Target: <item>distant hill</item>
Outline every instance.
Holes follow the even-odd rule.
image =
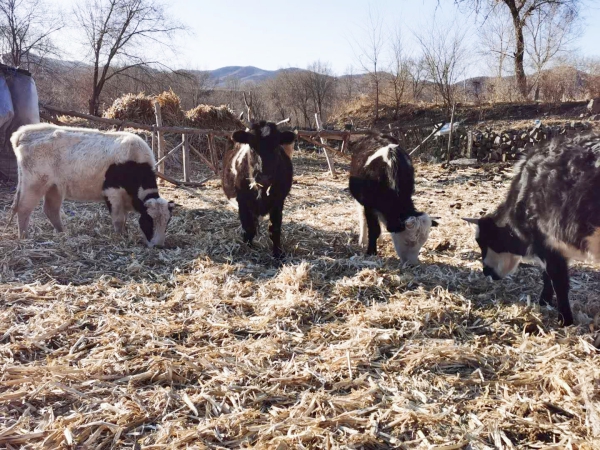
[[[228,79],[234,78],[239,80],[241,84],[248,83],[260,83],[276,77],[280,73],[286,71],[298,71],[304,69],[290,68],[274,70],[266,70],[251,66],[228,66],[217,69],[207,71],[215,81],[217,87],[224,87]]]

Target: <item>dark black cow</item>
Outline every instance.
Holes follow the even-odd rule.
[[[497,280],[515,272],[521,260],[533,260],[543,267],[543,288],[539,301],[542,305],[552,302],[555,293],[558,309],[563,325],[572,325],[573,319],[568,297],[569,291],[568,259],[591,260],[600,260],[600,135],[587,135],[573,139],[563,138],[538,149],[534,149],[518,164],[506,200],[491,214],[479,219],[464,219],[477,225],[476,239],[481,249],[484,274]]]
[[[429,235],[430,227],[438,225],[427,214],[416,210],[412,200],[414,189],[414,170],[409,157],[401,147],[396,139],[390,136],[373,133],[350,144],[352,155],[349,186],[351,194],[359,204],[360,243],[367,246],[367,254],[377,254],[376,243],[381,231],[380,220],[391,234],[395,249],[402,262],[417,264],[419,251]],[[366,231],[368,227],[368,240]]]
[[[286,152],[297,136],[291,131],[280,132],[275,124],[262,121],[253,125],[249,131],[240,130],[233,133],[234,146],[226,152],[223,162],[222,185],[228,199],[237,205],[242,226],[244,231],[243,238],[245,242],[251,243],[257,232],[259,217],[269,214],[271,223],[268,231],[273,244],[273,256],[280,257],[282,253],[280,240],[283,204],[292,187],[293,170],[291,160]]]

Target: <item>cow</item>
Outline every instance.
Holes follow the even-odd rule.
[[[64,230],[60,215],[61,206],[64,199],[77,201],[106,202],[116,232],[123,233],[128,213],[134,209],[140,214],[139,223],[147,247],[164,246],[167,225],[171,218],[174,204],[160,197],[154,171],[155,161],[153,152],[141,137],[125,132],[108,132],[90,129],[65,127],[43,123],[22,126],[10,137],[18,166],[18,182],[11,217],[17,214],[19,237],[26,238],[31,214],[44,196],[44,212],[58,233]]]
[[[352,156],[350,171],[349,187],[351,194],[357,203],[360,232],[359,243],[367,247],[366,254],[377,255],[377,240],[381,233],[380,221],[390,233],[397,254],[403,263],[418,264],[418,253],[427,239],[432,226],[437,226],[437,222],[427,214],[416,210],[412,198],[414,191],[414,170],[409,155],[399,146],[399,142],[391,136],[373,132],[348,145]]]
[[[540,305],[552,304],[555,293],[560,320],[564,326],[573,325],[573,318],[569,300],[569,280],[568,261],[572,259],[598,261],[600,256],[600,134],[588,134],[574,138],[560,138],[530,151],[515,167],[515,174],[505,199],[493,213],[477,219],[465,218],[466,221],[476,225],[476,240],[481,250],[483,274],[497,280],[514,273],[522,261],[533,261],[542,267],[543,286],[539,300]]]
[[[224,192],[229,201],[237,206],[242,227],[244,242],[251,244],[257,232],[259,217],[269,214],[270,220],[269,234],[272,241],[273,256],[279,259],[282,255],[281,238],[282,213],[285,200],[291,189],[293,174],[291,158],[286,151],[292,149],[296,136],[292,131],[280,131],[274,123],[261,121],[251,125],[250,129],[235,131],[232,136],[233,145],[226,153],[223,159],[222,184]]]

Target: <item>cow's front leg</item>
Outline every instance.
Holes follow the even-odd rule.
[[[546,270],[542,268],[543,278],[543,287],[542,292],[539,299],[539,304],[543,306],[549,304],[553,304],[554,294],[554,290],[551,279]]]
[[[256,235],[257,227],[257,218],[249,203],[243,199],[238,199],[238,210],[241,223],[243,230],[243,241],[251,245],[253,240]]]
[[[551,281],[553,289],[556,294],[557,302],[557,308],[559,313],[559,317],[565,327],[573,324],[573,318],[569,300],[569,273],[567,260],[560,254],[553,252],[546,258],[546,271]]]
[[[269,227],[269,235],[271,240],[273,244],[273,256],[277,258],[281,257],[283,253],[281,246],[281,237],[282,217],[282,213],[283,205],[277,205],[270,210],[270,218],[271,224]]]
[[[122,199],[120,195],[105,195],[105,201],[108,209],[110,213],[114,229],[116,233],[121,234],[125,233],[125,225],[127,217],[127,212],[124,207]]]
[[[368,232],[368,240],[367,255],[377,255],[377,240],[381,233],[381,228],[378,217],[373,209],[368,208],[364,207],[364,212],[367,224]]]

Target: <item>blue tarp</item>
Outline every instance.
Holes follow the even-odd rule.
[[[23,125],[40,122],[39,112],[38,97],[35,82],[28,72],[0,64],[0,171],[4,176],[14,179],[16,175],[16,161],[10,143],[10,137],[14,131]]]

